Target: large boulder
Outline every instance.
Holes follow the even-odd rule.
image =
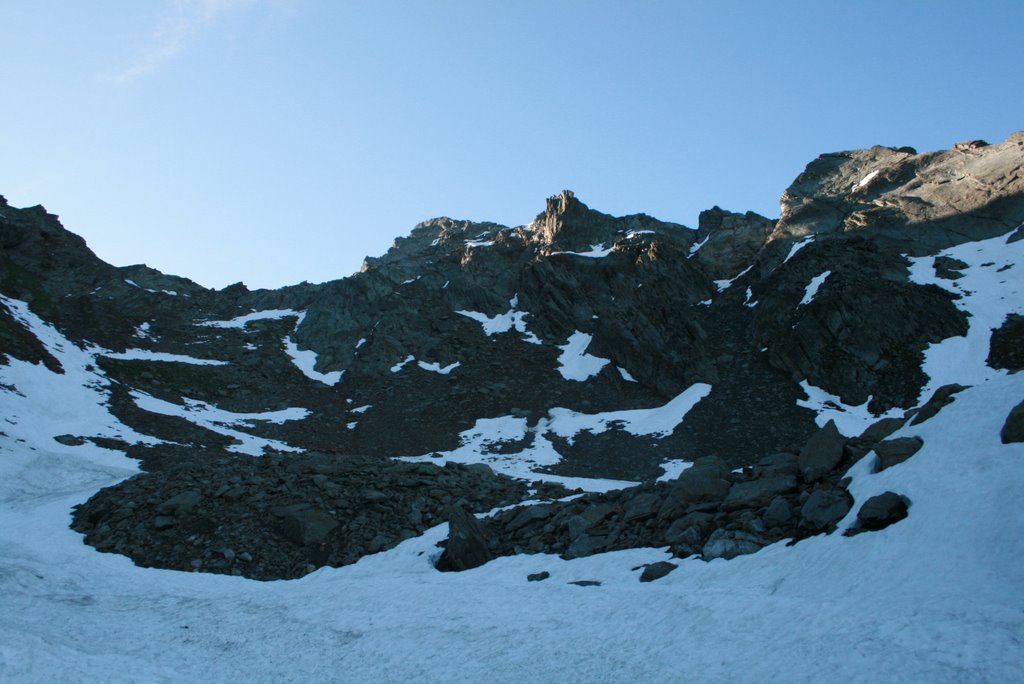
[[[659,561],[648,565],[644,569],[639,580],[641,582],[651,582],[665,576],[676,569],[679,565],[666,561]]]
[[[1002,443],[1007,444],[1024,442],[1024,401],[1013,408],[1008,415],[1000,434]]]
[[[325,542],[331,533],[339,524],[337,520],[327,512],[316,508],[308,504],[296,504],[296,505],[280,507],[273,511],[280,519],[280,528],[283,535],[293,543],[300,546],[316,545]]]
[[[914,436],[882,441],[875,445],[874,450],[877,457],[875,471],[879,472],[897,464],[904,462],[920,450],[923,445],[923,440],[919,437]]]
[[[870,426],[860,435],[860,439],[873,444],[885,439],[898,430],[907,422],[903,418],[883,418],[877,421]]]
[[[200,491],[192,489],[180,493],[161,503],[157,508],[157,512],[161,515],[167,515],[180,516],[186,514],[202,501],[203,497]]]
[[[968,387],[954,383],[939,387],[933,395],[913,416],[911,421],[911,425],[918,425],[937,415],[940,410],[954,401],[955,399],[954,395],[966,389]]]
[[[858,521],[863,528],[869,530],[879,530],[907,517],[908,504],[905,498],[891,491],[872,497],[865,502],[857,514]]]
[[[754,553],[770,543],[766,538],[741,530],[732,530],[718,529],[712,534],[703,548],[702,557],[708,561],[718,558],[731,559],[737,556]]]
[[[817,431],[808,441],[799,454],[799,462],[800,470],[805,482],[813,482],[821,478],[833,470],[842,460],[845,440],[833,421],[829,420],[827,424]]]
[[[669,490],[669,498],[674,501],[683,504],[722,500],[729,493],[730,484],[726,478],[730,470],[718,457],[704,457],[696,460],[693,466],[684,471],[678,478],[670,483]]]
[[[734,484],[722,504],[724,510],[731,511],[743,508],[756,508],[766,504],[780,494],[791,492],[797,488],[798,484],[797,480],[793,475],[767,477]]]
[[[815,490],[801,508],[801,527],[813,532],[827,531],[846,516],[852,506],[851,498],[844,490]]]
[[[767,508],[763,516],[763,521],[767,529],[787,527],[793,518],[793,513],[792,508],[787,500],[781,496],[776,496],[771,502]]]
[[[436,566],[440,571],[461,571],[481,566],[493,558],[487,543],[482,526],[473,514],[460,501],[453,504],[449,511],[449,535],[446,548]]]

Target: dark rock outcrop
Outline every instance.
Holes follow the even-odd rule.
[[[994,368],[1009,370],[1015,372],[1024,369],[1024,316],[1010,313],[999,328],[993,331],[990,340],[990,349],[987,360],[988,365]]]

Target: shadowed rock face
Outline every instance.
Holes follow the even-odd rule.
[[[205,456],[189,461],[200,512],[214,505],[204,479],[233,478],[235,438],[214,424],[191,421],[186,405],[246,414],[303,408],[305,418],[280,422],[249,420],[240,431],[331,459],[448,455],[470,440],[498,470],[528,453],[548,455],[516,472],[532,477],[555,475],[653,481],[666,461],[710,458],[725,471],[702,483],[722,510],[679,508],[678,486],[630,497],[621,519],[628,527],[658,521],[659,538],[699,550],[715,531],[715,514],[735,527],[715,537],[715,547],[725,555],[772,537],[750,520],[768,520],[778,529],[821,529],[846,504],[834,470],[849,459],[845,450],[818,467],[822,493],[805,512],[809,491],[797,457],[818,429],[812,411],[800,406],[802,381],[874,412],[918,406],[926,381],[920,364],[927,345],[967,331],[967,320],[947,290],[910,282],[908,256],[930,255],[950,245],[1020,230],[1024,220],[1024,133],[997,145],[968,144],[933,154],[883,147],[824,155],[813,161],[784,193],[779,220],[714,207],[702,213],[696,230],[641,214],[617,218],[591,209],[567,190],[550,198],[531,225],[513,227],[443,218],[422,222],[381,257],[367,258],[360,273],[330,283],[251,291],[240,283],[216,292],[141,265],[118,268],[103,262],[43,208],[15,209],[0,199],[0,295],[21,301],[75,342],[119,352],[135,349],[223,362],[207,366],[98,354],[94,364],[110,381],[110,409],[132,428]],[[287,508],[307,501],[275,501],[283,516],[268,513],[268,529],[299,549],[344,538],[329,554],[287,553],[255,574],[270,576],[314,564],[350,562],[356,549],[382,548],[413,528],[388,527],[388,539],[364,538],[319,506]],[[0,356],[43,364],[58,373],[61,365],[4,304],[0,306]],[[578,520],[566,528],[557,550],[575,556],[651,537],[643,534],[613,538],[614,530]],[[617,412],[665,407],[699,382],[710,387],[680,423],[657,429],[634,424]],[[128,522],[100,530],[99,524],[84,530],[97,545],[159,565],[189,561],[166,550],[138,555],[125,538]],[[173,449],[158,457],[145,450],[152,502],[132,509],[146,512],[180,493],[161,464],[184,458]],[[1019,321],[1011,317],[992,336],[991,366],[1019,370]],[[473,512],[527,495],[505,483],[506,496],[466,500]],[[963,265],[941,257],[934,264],[937,277],[956,280]],[[448,503],[466,495],[450,477],[434,501]],[[157,516],[168,538],[184,527],[174,512]],[[569,434],[556,427],[567,415],[589,427]],[[756,477],[738,482],[730,470],[755,465]],[[102,436],[67,434],[66,443],[101,442]],[[944,405],[938,399],[913,419],[924,420]],[[250,313],[269,312],[248,322],[222,323]],[[124,483],[103,495],[118,498],[130,488]],[[185,413],[151,410],[160,401]],[[309,369],[294,361],[312,351]],[[502,434],[479,442],[497,423]],[[309,371],[342,376],[327,382]],[[121,511],[137,530],[136,512]]]

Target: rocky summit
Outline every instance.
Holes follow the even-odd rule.
[[[695,229],[642,214],[614,217],[592,209],[568,189],[548,199],[532,223],[515,227],[442,218],[422,222],[350,278],[271,290],[250,290],[240,283],[217,291],[144,266],[109,266],[42,207],[19,209],[0,202],[0,397],[26,397],[25,367],[62,379],[69,417],[52,439],[63,448],[120,451],[139,461],[139,474],[100,491],[74,510],[70,524],[86,543],[146,566],[270,579],[298,578],[322,566],[346,566],[450,521],[450,535],[438,552],[438,570],[463,571],[509,555],[549,553],[571,558],[642,547],[667,547],[676,558],[728,559],[817,535],[875,533],[916,514],[913,492],[891,491],[860,502],[851,490],[851,468],[893,473],[928,444],[899,430],[938,420],[967,388],[931,349],[954,337],[984,346],[988,368],[1007,376],[1021,370],[1024,332],[1017,263],[973,254],[1011,254],[1024,235],[1024,132],[996,145],[974,140],[937,153],[885,147],[821,155],[783,192],[779,219],[715,208],[702,212]],[[1006,304],[979,339],[966,302],[990,291]],[[35,430],[32,415],[11,410],[0,434],[17,445]],[[1020,405],[1000,419],[1002,442],[1022,441]],[[660,581],[677,567],[668,562],[645,569],[642,581]]]

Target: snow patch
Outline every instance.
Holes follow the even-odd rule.
[[[55,462],[62,461],[65,455],[77,456],[81,454],[132,471],[136,470],[134,462],[121,458],[117,453],[88,444],[69,448],[54,441],[54,437],[66,434],[115,438],[131,443],[158,444],[161,440],[142,434],[123,424],[108,411],[110,381],[95,362],[95,357],[106,350],[95,348],[82,349],[33,313],[25,302],[0,295],[0,301],[15,320],[39,340],[43,346],[59,363],[64,373],[53,373],[45,365],[30,363],[7,355],[5,365],[0,365],[0,435],[10,443],[17,443],[17,452],[39,451],[54,455]]]
[[[542,344],[542,342],[535,334],[528,330],[525,319],[529,312],[519,311],[515,308],[518,306],[518,294],[509,300],[510,308],[507,312],[492,317],[480,312],[460,310],[457,313],[477,321],[482,325],[485,335],[489,336],[514,330],[522,334],[524,341],[534,344]]]
[[[289,408],[276,411],[253,413],[236,413],[227,411],[199,400],[183,397],[184,406],[160,399],[139,390],[132,390],[130,394],[139,408],[152,413],[183,418],[199,426],[220,434],[234,438],[237,443],[229,446],[227,450],[255,456],[261,455],[267,448],[282,451],[302,451],[283,442],[256,436],[237,429],[241,427],[252,427],[254,422],[267,422],[275,424],[304,419],[311,412],[304,408]]]
[[[601,433],[613,429],[619,429],[636,436],[646,436],[661,438],[671,435],[687,414],[698,402],[710,393],[711,385],[704,383],[696,383],[662,406],[648,409],[630,409],[588,414],[581,413],[564,408],[554,408],[549,411],[548,418],[538,424],[538,432],[549,431],[566,439],[571,445],[580,432]]]
[[[312,350],[300,350],[295,342],[289,336],[282,339],[284,350],[291,359],[294,365],[307,377],[330,386],[336,385],[342,379],[345,370],[324,373],[314,369],[317,362],[317,353]]]
[[[935,285],[959,296],[954,305],[969,314],[967,336],[951,337],[927,347],[922,368],[930,379],[921,399],[927,399],[940,386],[951,383],[974,384],[988,382],[1008,373],[973,360],[987,358],[991,331],[1000,327],[1009,314],[1024,314],[1024,282],[1017,267],[1024,264],[1024,241],[1009,242],[1009,234],[985,240],[967,243],[944,250],[935,256],[946,256],[965,262],[968,266],[959,270],[964,276],[956,280],[938,279],[934,267],[934,256],[911,258],[910,279],[914,283]],[[965,373],[967,368],[972,369],[970,374]]]
[[[184,363],[193,365],[218,366],[228,365],[228,361],[196,358],[192,356],[132,348],[122,352],[100,351],[98,355],[108,358],[119,360],[138,360],[162,362],[171,362]]]
[[[826,271],[817,276],[814,277],[805,288],[805,293],[798,306],[803,306],[809,304],[813,299],[821,286],[831,274],[831,270],[826,270]]]
[[[549,256],[563,255],[567,255],[591,258],[602,258],[607,256],[613,251],[614,245],[605,249],[601,243],[598,243],[590,245],[590,250],[585,252],[576,252],[564,251],[554,252]]]
[[[657,482],[667,482],[677,479],[682,473],[693,465],[693,462],[681,459],[671,459],[660,464],[663,474],[657,478]]]
[[[616,369],[624,381],[631,382],[638,382],[629,372],[629,371],[622,367],[616,366]]]
[[[802,249],[815,241],[815,235],[808,235],[799,241],[795,242],[791,247],[790,251],[784,259],[783,264],[787,263],[791,259]]]
[[[154,337],[150,330],[151,326],[150,322],[143,322],[134,330],[133,336],[140,339],[154,339]]]
[[[444,375],[447,375],[462,364],[457,361],[447,366],[443,367],[437,362],[428,363],[421,360],[417,361],[417,365],[424,370]]]
[[[879,170],[875,169],[877,170],[872,171],[867,174],[857,183],[852,186],[851,192],[855,192],[860,189],[864,188],[874,180],[879,174]]]
[[[610,361],[606,359],[584,353],[593,339],[591,335],[576,331],[569,338],[566,344],[557,347],[563,351],[558,358],[559,366],[557,370],[565,380],[584,381],[598,374]]]
[[[725,279],[713,281],[717,288],[718,292],[722,292],[729,288],[733,283],[746,274],[753,268],[753,263],[746,268],[731,279]]]
[[[695,256],[700,249],[707,243],[711,236],[710,234],[698,243],[695,243],[690,247],[687,259]]]
[[[279,319],[292,316],[301,318],[305,313],[289,309],[276,309],[270,310],[256,311],[227,320],[210,320],[200,322],[196,325],[227,329],[243,329],[250,323],[254,321],[263,320]]]
[[[415,361],[415,357],[409,354],[405,359],[396,364],[390,368],[390,372],[395,373],[399,372],[408,364]]]
[[[797,399],[797,405],[810,409],[816,413],[815,423],[820,427],[825,425],[830,420],[834,420],[839,431],[846,436],[858,436],[873,423],[883,418],[902,417],[904,411],[900,409],[892,409],[882,415],[874,415],[867,409],[873,397],[869,397],[862,405],[850,405],[843,403],[839,397],[812,385],[805,379],[799,385],[807,395],[807,399]]]
[[[533,426],[529,426],[527,419],[509,415],[477,420],[472,428],[459,434],[460,446],[454,450],[417,456],[400,457],[401,460],[442,464],[448,461],[463,463],[485,463],[497,472],[524,479],[559,482],[569,487],[579,487],[587,491],[602,491],[630,486],[629,482],[615,480],[565,477],[551,474],[545,470],[559,463],[562,458],[548,435],[563,437],[571,444],[582,431],[596,434],[612,430],[621,430],[637,436],[647,436],[657,439],[671,435],[687,414],[710,390],[710,385],[695,384],[665,405],[648,409],[633,409],[586,414],[559,407],[553,408]],[[530,446],[513,453],[500,453],[509,443],[531,441]]]

